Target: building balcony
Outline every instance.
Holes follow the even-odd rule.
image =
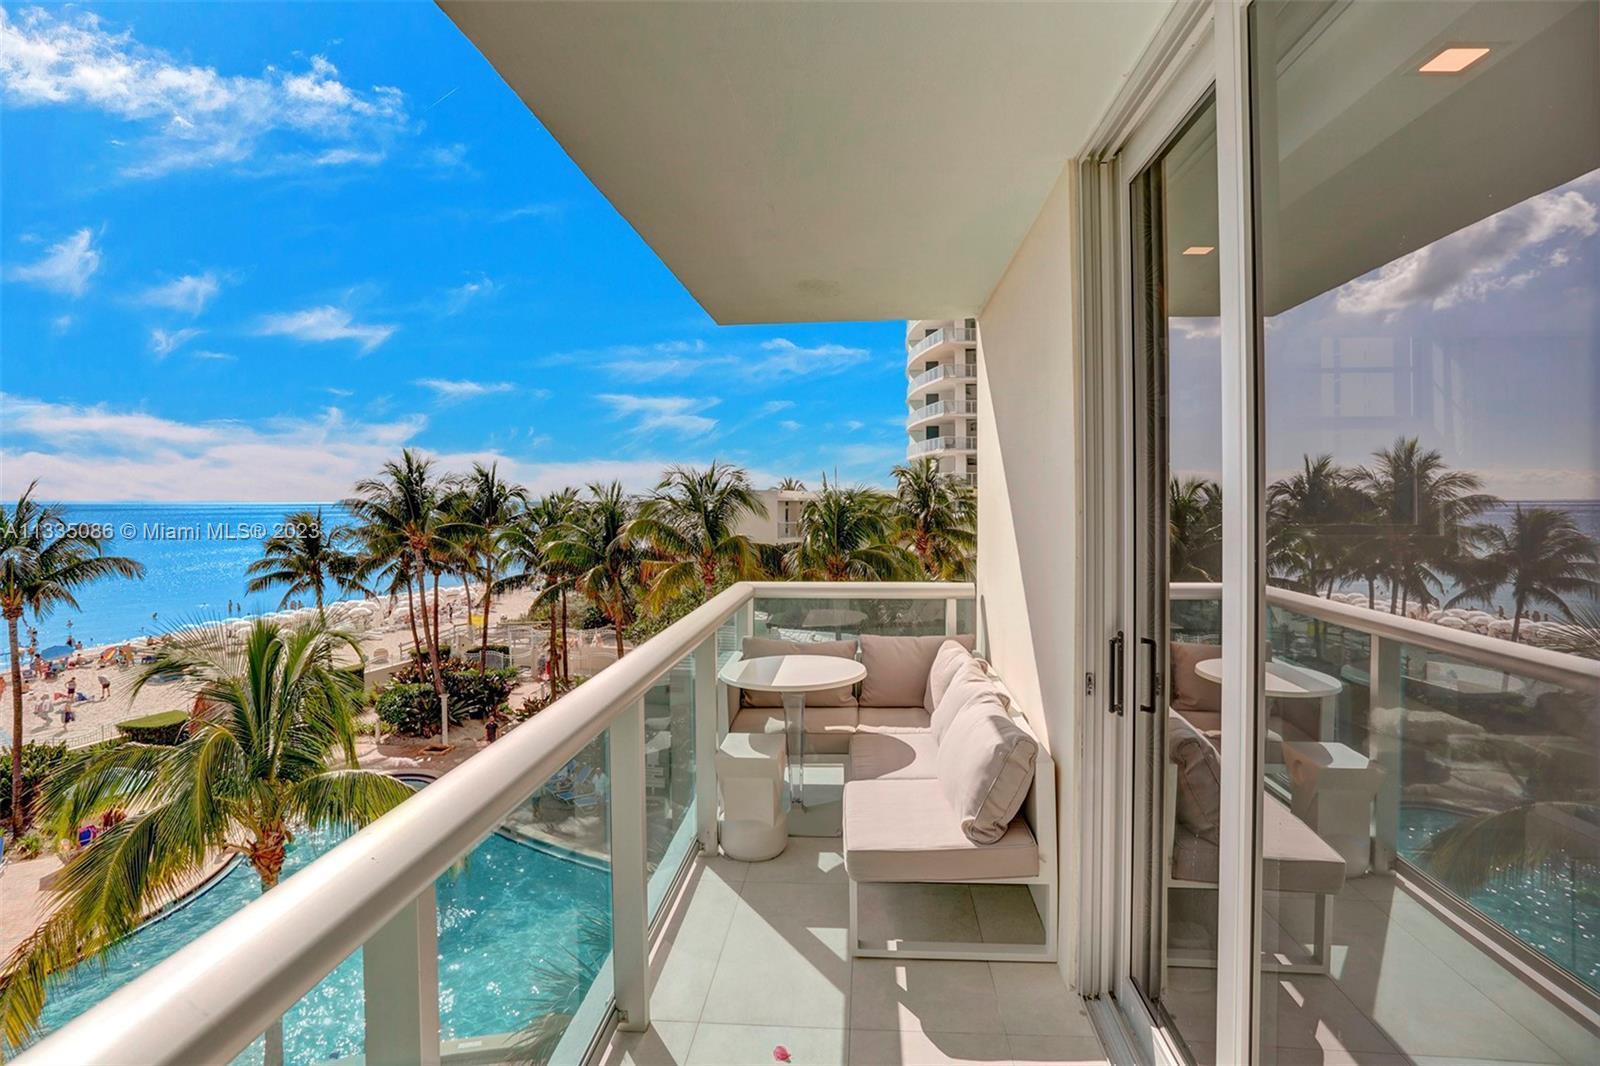
[[[915,428],[920,425],[944,418],[977,416],[978,409],[977,400],[958,399],[927,404],[910,412],[907,422],[908,428]]]
[[[912,377],[908,383],[908,395],[913,394],[920,389],[932,386],[944,381],[960,381],[975,380],[977,376],[977,367],[963,364],[949,364],[933,368]]]
[[[933,454],[975,451],[977,447],[976,438],[967,436],[943,436],[910,442],[907,451],[907,459]]]
[[[945,327],[911,343],[908,347],[907,358],[909,362],[933,349],[945,344],[974,344],[977,340],[977,330],[965,327]]]

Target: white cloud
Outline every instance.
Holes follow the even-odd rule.
[[[256,329],[257,335],[282,335],[306,342],[324,342],[340,340],[353,340],[357,342],[363,355],[369,353],[385,342],[399,327],[391,324],[357,324],[348,310],[330,305],[326,305],[298,311],[266,315]]]
[[[184,275],[172,281],[145,289],[139,296],[139,302],[149,306],[163,307],[195,316],[201,313],[207,304],[220,290],[220,284],[215,274],[209,271],[198,275]]]
[[[445,312],[448,316],[458,314],[477,298],[491,296],[497,289],[496,284],[486,275],[480,275],[478,279],[447,290]]]
[[[7,415],[7,434],[0,452],[0,496],[13,498],[35,477],[51,498],[71,500],[329,500],[344,497],[358,479],[372,475],[403,446],[417,447],[428,421],[420,416],[378,422],[354,420],[335,407],[309,418],[273,418],[250,424],[234,421],[185,422],[141,412],[59,404],[0,393]],[[536,464],[491,448],[440,453],[424,447],[422,451],[447,470],[466,470],[475,461],[499,463],[503,474],[540,494],[569,486],[616,479],[632,492],[654,487],[668,461],[658,458],[627,460],[600,458]],[[771,474],[751,471],[762,482],[776,481]],[[690,456],[676,459],[703,464],[706,457]]]
[[[508,382],[480,382],[468,380],[455,380],[432,378],[417,379],[414,384],[432,391],[443,401],[453,402],[476,398],[486,395],[502,393],[513,391],[515,386]]]
[[[1170,325],[1184,340],[1209,339],[1220,338],[1221,324],[1220,317],[1176,317],[1168,320]]]
[[[803,347],[783,338],[775,338],[761,343],[761,349],[771,354],[749,365],[750,372],[759,375],[834,373],[863,362],[870,355],[866,349],[830,344]]]
[[[51,324],[53,332],[59,335],[68,332],[72,327],[74,323],[74,317],[70,314],[63,314],[53,319]]]
[[[188,328],[171,331],[155,327],[151,332],[151,349],[158,358],[164,358],[204,332],[202,329]]]
[[[802,423],[792,420],[783,420],[778,423],[781,428],[787,431],[794,432],[802,428]]]
[[[847,420],[844,424],[847,431],[854,432],[863,428],[865,424],[860,420]]]
[[[1379,268],[1374,274],[1351,281],[1337,291],[1336,308],[1349,314],[1394,314],[1413,306],[1427,305],[1436,311],[1483,299],[1496,292],[1523,288],[1545,269],[1566,263],[1567,249],[1555,248],[1542,262],[1513,271],[1507,270],[1523,253],[1554,240],[1593,236],[1600,228],[1596,206],[1577,189],[1568,187],[1544,193],[1501,211]]]
[[[89,280],[99,269],[101,262],[101,252],[94,246],[92,231],[86,227],[78,230],[60,242],[50,247],[42,258],[32,263],[13,267],[9,272],[10,278],[76,297],[82,296],[87,289]]]
[[[622,394],[601,394],[596,397],[611,409],[613,417],[633,419],[636,430],[642,433],[657,430],[666,430],[686,436],[702,436],[714,430],[718,424],[716,420],[697,413],[717,404],[717,400],[674,396],[642,396]]]
[[[761,408],[761,413],[765,415],[771,415],[794,407],[793,401],[783,400],[773,400],[763,404]]]
[[[348,148],[327,149],[312,156],[310,161],[313,166],[326,167],[357,165],[375,165],[385,160],[385,153],[374,150],[364,150]]]
[[[529,218],[546,218],[558,216],[561,212],[561,208],[558,204],[544,203],[533,203],[510,208],[501,212],[495,216],[495,221],[505,222]]]
[[[228,353],[221,352],[210,350],[196,349],[190,351],[189,354],[191,358],[215,361],[234,361],[236,357]]]
[[[327,57],[313,55],[305,69],[290,71],[269,65],[258,75],[223,75],[212,67],[188,63],[135,41],[130,31],[115,32],[98,15],[66,8],[58,12],[32,7],[15,19],[0,8],[0,90],[11,107],[71,106],[95,109],[143,127],[146,131],[123,174],[136,177],[151,177],[183,169],[242,163],[279,140],[320,142],[327,150],[321,158],[298,150],[278,157],[330,164],[356,162],[383,151],[391,137],[408,126],[404,96],[396,87],[375,86],[363,91],[347,85]]]

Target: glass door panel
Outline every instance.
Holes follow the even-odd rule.
[[[1201,107],[1132,186],[1133,341],[1134,515],[1132,622],[1122,653],[1128,680],[1123,714],[1131,717],[1135,810],[1130,847],[1132,978],[1155,1015],[1195,1057],[1204,1058],[1214,1040],[1220,780],[1220,686],[1207,678],[1220,654],[1220,338],[1218,312],[1216,140],[1214,104]]]
[[[1268,755],[1259,794],[1262,962],[1256,1016],[1261,1061],[1600,1061],[1600,494],[1600,5],[1585,3],[1338,4],[1257,0],[1250,11],[1259,327],[1266,501],[1266,702],[1256,712]]]

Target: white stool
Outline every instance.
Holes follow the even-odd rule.
[[[720,838],[723,852],[732,858],[743,861],[764,861],[779,855],[786,847],[788,835],[787,747],[785,737],[780,734],[730,733],[723,740],[716,755],[716,767],[722,811]]]
[[[1281,747],[1292,785],[1292,810],[1345,859],[1348,876],[1361,876],[1370,866],[1372,839],[1372,805],[1383,778],[1383,769],[1347,745],[1335,742],[1287,741]]]

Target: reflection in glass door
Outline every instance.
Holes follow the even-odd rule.
[[[1206,103],[1132,185],[1133,349],[1133,612],[1123,654],[1128,676],[1124,714],[1132,717],[1134,812],[1130,844],[1131,977],[1155,1015],[1197,1059],[1206,1059],[1214,1042],[1218,857],[1220,834],[1220,561],[1221,557],[1220,434],[1220,339],[1218,313],[1216,134],[1214,104]]]

